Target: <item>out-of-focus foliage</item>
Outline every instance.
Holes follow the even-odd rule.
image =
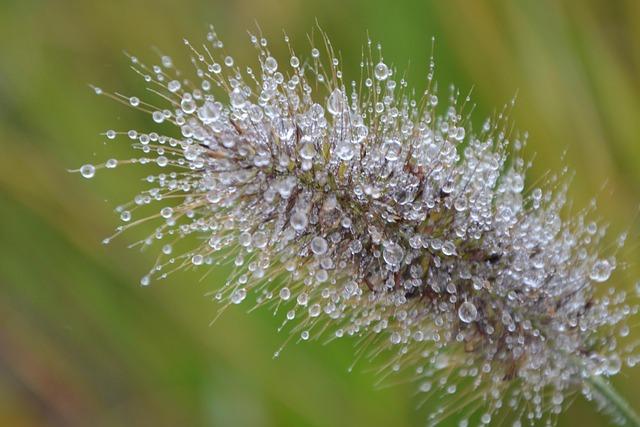
[[[280,36],[284,27],[299,51],[308,48],[306,36],[317,19],[342,54],[347,74],[356,72],[366,34],[383,43],[385,60],[406,69],[410,85],[423,89],[433,34],[436,38],[437,79],[444,90],[452,82],[464,90],[474,87],[476,123],[518,93],[514,126],[530,132],[529,154],[536,159],[528,182],[566,165],[576,172],[571,192],[577,210],[598,195],[599,211],[617,230],[632,226],[625,257],[629,267],[613,276],[618,286],[631,288],[639,276],[639,222],[634,219],[640,197],[640,1],[435,1],[393,2],[374,0],[309,2],[301,0],[179,1],[85,1],[3,0],[0,9],[0,425],[139,426],[422,426],[429,404],[415,411],[414,384],[400,385],[379,390],[374,387],[376,365],[363,361],[349,374],[355,342],[290,344],[277,361],[270,357],[286,336],[276,334],[276,321],[264,310],[248,316],[240,309],[230,309],[210,328],[209,323],[219,306],[203,295],[224,280],[226,270],[217,270],[201,280],[201,273],[182,273],[144,290],[137,284],[155,255],[125,249],[138,236],[134,232],[105,247],[99,243],[119,221],[110,208],[131,198],[141,171],[121,166],[116,172],[102,171],[90,183],[65,171],[83,163],[128,156],[128,146],[104,143],[99,131],[152,127],[150,118],[93,95],[86,83],[129,94],[143,94],[143,83],[130,71],[122,50],[153,59],[152,46],[159,46],[187,69],[189,59],[181,39],[202,40],[208,23],[213,23],[238,61],[255,57],[245,32],[258,21],[276,53],[286,53]],[[608,422],[580,398],[560,420],[560,425],[602,425]],[[638,410],[640,401],[632,386],[640,379],[640,371],[628,370],[616,381],[620,390]]]

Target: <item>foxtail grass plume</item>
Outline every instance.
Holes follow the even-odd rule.
[[[310,55],[298,55],[288,37],[289,58],[275,58],[262,35],[249,34],[259,60],[252,67],[240,66],[226,51],[212,27],[202,47],[186,43],[196,73],[183,75],[170,57],[159,54],[158,64],[150,67],[131,55],[131,65],[147,84],[152,100],[94,89],[98,93],[148,113],[154,123],[161,124],[157,132],[107,130],[105,138],[129,140],[139,157],[83,166],[78,171],[86,178],[123,163],[136,164],[154,171],[134,200],[116,209],[124,223],[116,234],[143,222],[153,222],[156,230],[138,245],[159,247],[159,259],[140,283],[145,286],[177,270],[233,263],[234,269],[224,284],[211,293],[224,307],[239,304],[270,307],[282,320],[290,341],[355,337],[359,343],[355,358],[380,356],[382,378],[415,381],[422,401],[429,403],[428,426],[454,415],[461,425],[487,425],[507,419],[515,425],[553,425],[561,411],[580,393],[627,423],[634,416],[627,406],[611,404],[607,378],[638,362],[637,342],[628,342],[629,318],[639,312],[634,296],[607,286],[624,236],[611,245],[605,244],[605,224],[591,220],[594,204],[566,219],[567,171],[545,177],[537,184],[524,185],[528,163],[522,153],[527,137],[513,132],[509,121],[510,103],[475,131],[470,124],[471,99],[453,87],[445,98],[436,91],[433,57],[426,74],[427,88],[419,97],[369,40],[365,48],[358,80],[349,81],[327,36],[321,30],[311,37]]]

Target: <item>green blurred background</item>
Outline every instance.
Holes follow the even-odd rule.
[[[347,374],[353,351],[353,342],[291,344],[277,361],[271,356],[286,336],[274,332],[279,322],[262,310],[247,316],[243,306],[229,310],[210,328],[217,305],[203,295],[225,279],[222,270],[200,282],[200,273],[180,273],[153,287],[141,288],[138,280],[151,264],[154,254],[125,249],[137,236],[134,231],[106,247],[99,242],[119,223],[112,207],[133,197],[141,172],[129,167],[99,172],[91,182],[65,171],[85,163],[130,155],[126,144],[106,143],[98,134],[107,129],[152,128],[150,118],[94,95],[86,83],[144,96],[143,82],[129,70],[123,49],[154,61],[150,46],[159,46],[179,63],[189,66],[182,38],[203,41],[207,24],[213,23],[237,61],[254,59],[246,33],[257,19],[275,51],[283,55],[282,29],[286,29],[298,51],[309,51],[306,36],[317,18],[343,56],[347,75],[355,75],[366,33],[383,44],[385,59],[406,70],[412,86],[423,89],[432,35],[436,35],[437,78],[443,88],[454,81],[464,91],[474,86],[476,124],[520,91],[514,117],[517,128],[530,131],[529,155],[537,154],[529,180],[567,165],[577,173],[570,194],[579,208],[593,196],[599,194],[600,214],[618,230],[633,224],[625,257],[630,266],[614,276],[617,286],[631,286],[640,273],[637,263],[639,227],[634,218],[640,198],[640,1],[440,1],[336,0],[144,1],[108,0],[104,1],[0,0],[0,426],[423,426],[428,408],[417,410],[413,384],[375,390],[375,376],[365,362]],[[560,425],[605,426],[608,421],[580,398],[560,419]],[[614,380],[635,408],[640,410],[640,396],[636,393],[640,372],[627,369]]]

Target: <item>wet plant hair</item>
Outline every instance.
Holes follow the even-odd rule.
[[[616,254],[626,238],[622,236],[612,245],[605,244],[606,225],[592,219],[595,204],[567,216],[567,171],[543,177],[538,183],[524,184],[529,163],[522,158],[528,135],[514,132],[509,122],[510,105],[486,120],[479,130],[471,128],[471,98],[452,87],[445,98],[436,91],[433,58],[428,69],[426,90],[418,96],[384,59],[380,47],[367,43],[356,81],[344,76],[332,44],[321,30],[311,37],[310,57],[299,56],[286,36],[290,57],[275,59],[263,35],[249,35],[259,57],[254,67],[244,67],[233,61],[212,27],[202,47],[187,43],[196,75],[180,73],[171,58],[160,54],[157,65],[148,66],[131,55],[132,68],[145,80],[157,103],[94,88],[95,92],[146,112],[169,133],[107,130],[106,139],[128,139],[140,155],[127,161],[111,159],[100,165],[83,165],[78,171],[89,179],[99,170],[131,162],[156,171],[146,178],[147,186],[131,202],[117,208],[123,223],[115,235],[143,222],[156,223],[153,233],[136,245],[160,247],[158,261],[140,283],[145,286],[179,269],[232,263],[235,267],[224,283],[211,293],[223,307],[244,303],[269,307],[281,318],[289,340],[353,338],[360,341],[355,358],[383,356],[381,376],[415,380],[422,400],[430,402],[429,426],[455,414],[461,425],[485,425],[505,417],[520,425],[554,425],[558,414],[580,393],[610,411],[618,421],[633,422],[635,414],[623,403],[616,403],[606,378],[638,363],[637,342],[628,342],[629,318],[639,311],[634,296],[606,285],[617,266]]]

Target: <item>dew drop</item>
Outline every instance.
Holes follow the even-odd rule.
[[[383,144],[381,148],[386,160],[391,161],[395,161],[399,159],[402,147],[399,141],[395,139],[387,139]]]
[[[170,207],[165,207],[161,209],[160,213],[162,217],[166,219],[171,218],[171,217],[173,214],[173,209]]]
[[[402,247],[398,244],[393,242],[386,245],[383,250],[383,258],[387,264],[392,265],[390,266],[395,266],[399,265],[404,257],[404,251]]]
[[[321,312],[321,307],[318,303],[311,305],[309,308],[309,316],[312,317],[318,317]]]
[[[245,99],[243,94],[242,93],[239,89],[235,89],[231,92],[230,96],[230,100],[231,104],[233,107],[238,109],[243,107],[245,103]]]
[[[389,70],[387,65],[383,62],[379,62],[375,67],[374,70],[374,74],[377,80],[381,81],[385,80],[388,76],[389,74]]]
[[[305,142],[300,149],[300,156],[301,158],[306,160],[310,160],[314,158],[316,154],[316,151],[314,145],[310,142]]]
[[[173,93],[177,92],[181,87],[181,83],[177,80],[173,80],[168,83],[168,90]]]
[[[599,260],[594,263],[589,276],[592,280],[598,282],[603,282],[609,279],[612,269],[610,263],[606,260]]]
[[[96,167],[91,164],[86,164],[82,166],[81,165],[80,172],[83,177],[88,179],[93,177],[95,174],[95,168]]]
[[[336,154],[340,159],[344,161],[348,161],[352,159],[355,153],[354,151],[353,144],[347,141],[342,141],[344,142],[339,143],[336,149]]]
[[[266,58],[264,65],[265,70],[269,73],[272,74],[277,70],[278,65],[276,59],[270,56]]]
[[[467,301],[461,304],[458,310],[458,315],[461,321],[466,323],[470,323],[476,320],[477,316],[477,310],[475,306],[471,303]]]
[[[246,297],[247,293],[245,288],[239,288],[241,289],[236,289],[231,295],[231,302],[234,304],[240,304]]]
[[[289,288],[285,287],[284,287],[280,290],[279,294],[280,298],[284,301],[286,301],[290,299],[291,295]]]
[[[189,97],[186,97],[181,100],[181,108],[184,113],[189,114],[194,113],[197,107],[196,103],[193,99]]]
[[[343,100],[343,95],[341,90],[336,88],[331,93],[327,100],[327,109],[330,114],[335,116],[342,113],[344,105]]]
[[[322,255],[326,253],[328,249],[328,243],[323,237],[317,236],[311,240],[311,242],[310,246],[313,253],[317,255]]]
[[[165,118],[163,113],[160,111],[154,111],[152,114],[152,119],[157,123],[161,123],[163,122]]]
[[[291,219],[290,221],[292,226],[294,230],[299,231],[304,231],[307,226],[308,222],[308,219],[305,213],[299,210],[297,210],[291,215]]]
[[[168,158],[165,156],[159,156],[156,160],[157,165],[161,167],[163,167],[167,166],[168,162]]]

